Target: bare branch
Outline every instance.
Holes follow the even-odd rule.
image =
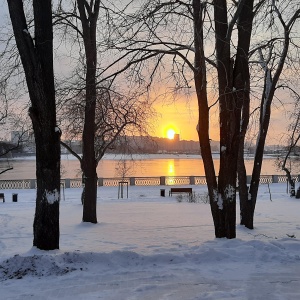
[[[0,175],[10,170],[13,170],[13,167],[10,167],[5,169],[1,171],[0,170]]]
[[[78,159],[81,164],[82,161],[82,157],[81,157],[74,151],[73,150],[68,144],[62,141],[60,141],[60,144],[69,151],[72,155]]]

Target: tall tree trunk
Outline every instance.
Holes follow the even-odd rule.
[[[94,123],[95,117],[94,115],[95,111],[94,107],[96,102],[91,99],[92,102],[86,102],[85,115],[85,119],[83,135],[83,147],[82,166],[84,186],[83,193],[83,216],[82,220],[85,222],[97,223],[96,203],[97,201],[97,179],[95,153],[94,147],[95,121]]]
[[[208,187],[216,237],[236,238],[236,192],[237,164],[239,153],[241,112],[241,104],[244,102],[239,99],[240,94],[236,93],[237,87],[240,88],[241,82],[240,73],[245,71],[244,61],[245,59],[241,54],[237,53],[236,63],[234,69],[234,62],[231,58],[230,49],[230,44],[232,27],[228,26],[227,8],[227,4],[226,0],[214,0],[214,7],[217,63],[219,96],[220,148],[220,169],[217,183],[209,142],[209,109],[207,99],[205,64],[205,60],[203,48],[203,2],[194,0],[193,3],[194,14],[195,50],[195,69],[194,74],[199,110],[199,123],[198,133]],[[239,45],[248,49],[249,45],[243,39]],[[249,92],[249,85],[241,87]],[[243,47],[240,51],[244,51]],[[234,70],[236,73],[234,78]]]
[[[276,88],[277,83],[281,74],[289,46],[289,32],[286,27],[285,36],[284,47],[282,52],[281,59],[279,63],[273,78],[272,79],[271,70],[269,70],[267,66],[264,66],[265,70],[265,74],[264,91],[262,97],[260,114],[260,118],[259,131],[257,142],[251,181],[250,190],[249,192],[251,196],[252,206],[252,210],[251,212],[254,217],[254,213],[257,197],[258,191],[263,158],[265,143],[271,116],[271,106],[274,95]],[[253,223],[252,226],[253,229]]]
[[[84,179],[83,206],[83,222],[97,223],[96,202],[97,204],[97,175],[96,170],[97,164],[95,154],[95,124],[96,102],[97,93],[96,88],[96,72],[97,60],[96,37],[96,30],[100,4],[100,0],[96,0],[90,4],[87,3],[83,0],[77,0],[82,27],[85,50],[86,62],[86,89],[85,112],[85,117],[83,133],[83,153],[81,166],[82,168]]]
[[[290,186],[290,196],[295,196],[295,182],[292,177],[291,174],[290,170],[288,168],[284,167],[283,166],[282,170],[285,171],[287,178],[287,180]]]
[[[22,0],[8,0],[9,11],[17,46],[20,54],[26,78],[31,104],[29,111],[33,126],[36,146],[36,166],[37,188],[36,206],[34,222],[34,236],[33,245],[40,249],[46,250],[59,249],[59,212],[60,190],[60,138],[61,132],[56,126],[56,114],[53,63],[53,48],[52,15],[51,0],[33,0],[35,40],[32,39],[28,31]]]
[[[222,211],[218,204],[218,200],[217,183],[211,150],[209,135],[209,111],[207,95],[207,86],[206,71],[204,51],[203,30],[203,4],[197,0],[193,0],[194,22],[194,36],[195,46],[194,79],[198,103],[199,116],[197,129],[199,138],[201,151],[207,183],[211,209],[214,225],[216,237],[225,237],[224,228],[224,219],[222,216]]]
[[[217,65],[219,89],[219,111],[220,133],[220,167],[218,181],[218,191],[221,204],[223,208],[225,227],[225,236],[228,238],[236,238],[236,189],[237,167],[237,163],[239,139],[240,112],[236,105],[233,95],[233,62],[230,56],[230,36],[228,36],[228,28],[227,5],[226,0],[214,0],[214,7],[215,28],[216,42]]]
[[[246,206],[249,205],[248,197],[249,193],[248,192],[247,179],[247,175],[245,166],[244,161],[244,138],[242,137],[240,141],[239,153],[238,158],[238,165],[237,169],[238,173],[239,195],[240,201],[240,224],[243,225],[247,224],[250,221],[247,221],[249,214],[246,213],[249,212],[249,208]]]
[[[251,38],[253,19],[253,0],[248,0],[244,5],[237,23],[238,33],[238,39],[237,56],[234,71],[234,81],[235,93],[234,93],[238,107],[241,111],[242,118],[241,122],[238,161],[238,165],[237,169],[238,173],[240,208],[240,224],[244,225],[250,229],[253,222],[252,213],[252,204],[249,200],[249,195],[247,183],[247,177],[244,159],[244,147],[245,137],[248,127],[249,122],[250,100],[250,77],[248,57]]]
[[[82,141],[83,141],[83,147],[82,166],[84,186],[83,195],[83,222],[97,223],[96,203],[97,201],[97,175],[96,170],[97,164],[96,164],[94,143],[95,135],[95,121],[96,99],[96,71],[94,61],[95,55],[94,49],[89,48],[87,52],[87,62],[86,85],[85,117]]]
[[[261,114],[259,133],[256,146],[256,150],[254,159],[253,168],[250,187],[249,194],[250,192],[251,198],[247,200],[251,202],[251,211],[249,212],[252,216],[252,224],[249,224],[248,228],[253,228],[253,224],[254,214],[256,203],[260,179],[261,170],[262,166],[263,158],[265,143],[269,125],[271,112],[271,101],[268,101],[272,98],[265,99],[263,95]]]
[[[59,249],[59,211],[60,189],[60,160],[59,135],[55,135],[51,132],[45,130],[46,126],[46,122],[40,123],[32,125],[34,128],[42,126],[43,130],[39,131],[35,129],[36,153],[36,167],[37,189],[37,198],[34,225],[34,238],[33,245],[40,249],[47,250]],[[31,118],[37,117],[30,114]],[[53,132],[54,127],[50,126]]]

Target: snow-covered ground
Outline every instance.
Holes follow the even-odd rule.
[[[79,189],[68,189],[64,191],[66,199],[61,201],[60,223],[61,229],[60,250],[47,252],[32,248],[32,226],[35,204],[35,195],[33,190],[5,190],[6,202],[0,204],[0,299],[92,299],[119,300],[196,299],[275,299],[300,300],[300,199],[290,198],[286,193],[286,186],[282,184],[271,184],[271,202],[267,185],[261,186],[256,210],[254,230],[248,230],[237,224],[237,239],[214,239],[214,231],[209,205],[202,202],[198,203],[177,202],[176,197],[160,197],[160,187],[129,187],[129,198],[119,199],[117,188],[107,187],[98,188],[98,225],[86,224],[81,223],[82,208]],[[205,187],[193,186],[197,198],[204,200]],[[11,202],[12,193],[18,193],[18,203]]]

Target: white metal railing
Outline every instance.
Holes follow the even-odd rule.
[[[159,177],[138,177],[116,178],[98,178],[98,186],[113,186],[117,187],[120,182],[128,182],[128,185],[133,186],[155,186],[164,185],[168,186],[177,185],[206,185],[206,176],[161,176]],[[36,189],[36,179],[25,179],[23,180],[0,180],[0,190],[7,189]],[[287,182],[286,176],[282,175],[262,175],[260,178],[260,184],[275,183],[282,183]],[[78,178],[73,179],[61,179],[61,186],[65,188],[80,188],[83,186],[82,179]],[[292,177],[295,182],[300,182],[300,175],[293,175]],[[251,176],[248,176],[248,183],[250,183]]]

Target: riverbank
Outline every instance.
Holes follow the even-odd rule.
[[[135,159],[139,160],[152,159],[167,159],[171,158],[192,159],[201,159],[201,155],[199,154],[168,153],[152,154],[133,154],[129,155],[119,154],[113,154],[105,154],[102,159],[105,160],[121,160],[123,159],[128,160]],[[29,154],[31,155],[15,156],[8,159],[14,161],[21,160],[35,160],[35,154]],[[70,154],[61,154],[61,160],[78,160],[77,158]],[[269,154],[264,155],[264,159],[273,159],[277,157],[276,155]],[[217,151],[212,153],[213,158],[218,158],[221,156]],[[254,155],[249,154],[245,155],[245,159],[253,159]],[[0,158],[0,161],[7,161],[7,158]]]

